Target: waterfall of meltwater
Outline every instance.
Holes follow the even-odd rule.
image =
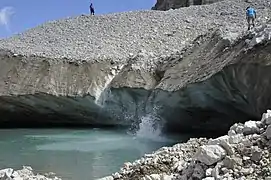
[[[163,125],[161,119],[157,116],[152,114],[148,114],[148,115],[142,117],[141,119],[141,123],[139,124],[139,128],[136,133],[136,137],[140,138],[151,139],[157,141],[165,140],[165,139],[162,134],[162,127]]]

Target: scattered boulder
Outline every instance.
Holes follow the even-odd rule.
[[[226,156],[226,152],[221,146],[217,145],[205,145],[201,147],[200,148],[196,154],[195,157],[196,160],[198,160],[203,163],[207,165],[214,165],[212,164],[216,163],[222,159]]]
[[[212,171],[213,169],[212,168],[208,168],[206,171],[205,175],[208,177],[212,175]]]
[[[271,110],[267,110],[267,113],[264,113],[262,116],[261,122],[267,125],[270,125],[271,123]]]
[[[234,149],[233,148],[230,144],[229,141],[230,143],[230,137],[227,135],[214,139],[210,139],[208,143],[210,145],[219,145],[223,147],[226,151],[228,155],[230,155],[234,153]]]
[[[4,177],[8,178],[6,177],[11,177],[12,174],[14,170],[10,168],[6,168],[8,169],[4,169],[0,170],[0,178]]]
[[[112,176],[108,176],[104,177],[96,180],[114,180],[114,177]]]
[[[232,144],[237,144],[243,141],[244,137],[244,135],[242,134],[235,134],[237,135],[230,136],[229,139],[229,143]]]
[[[227,135],[223,136],[222,136],[215,139],[210,139],[208,142],[209,145],[214,145],[221,144],[223,142],[229,142],[229,136]]]
[[[205,177],[205,170],[204,166],[203,166],[200,164],[196,164],[194,170],[192,174],[192,179],[199,179],[199,180]]]
[[[47,177],[43,175],[38,174],[34,174],[32,168],[28,166],[24,166],[23,169],[15,171],[13,169],[9,168],[1,170],[0,171],[0,180],[61,180],[61,179],[55,176],[54,173],[50,173],[50,176],[52,177]],[[108,180],[110,180],[109,178]]]
[[[269,125],[266,130],[265,136],[266,134],[267,139],[271,139],[271,125]]]
[[[257,122],[255,121],[247,121],[246,123],[245,121],[243,132],[244,135],[255,134],[255,133],[259,133],[259,129],[257,125]]]
[[[259,162],[261,160],[262,154],[262,150],[258,147],[257,147],[253,148],[253,150],[251,160],[255,162]]]
[[[242,165],[242,159],[238,158],[239,157],[234,157],[226,156],[223,161],[224,168],[225,167],[229,169],[233,169],[236,167],[234,166],[241,165]]]
[[[215,178],[213,177],[207,177],[203,179],[201,180],[215,180]]]
[[[243,133],[244,125],[240,123],[238,123],[234,124],[232,127],[231,125],[230,131],[235,132],[237,134],[242,134]]]

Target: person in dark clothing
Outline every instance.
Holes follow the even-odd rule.
[[[92,2],[90,5],[90,14],[93,15],[95,14],[95,12]]]

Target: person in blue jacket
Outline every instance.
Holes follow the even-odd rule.
[[[248,24],[248,30],[252,29],[251,28],[251,24],[254,28],[255,26],[256,12],[254,9],[255,8],[249,7],[247,7],[246,10],[246,16]]]

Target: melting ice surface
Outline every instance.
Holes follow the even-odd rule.
[[[153,128],[150,117],[142,118],[139,131],[133,136],[125,131],[119,130],[84,129],[79,130],[57,129],[22,129],[0,130],[0,168],[11,167],[16,169],[20,168],[24,165],[29,165],[38,172],[42,173],[49,172],[54,172],[65,180],[89,180],[94,179],[108,175],[119,170],[123,163],[129,161],[133,161],[139,158],[146,153],[150,153],[155,150],[163,146],[168,146],[173,145],[175,141],[166,137],[162,137],[159,128]]]

